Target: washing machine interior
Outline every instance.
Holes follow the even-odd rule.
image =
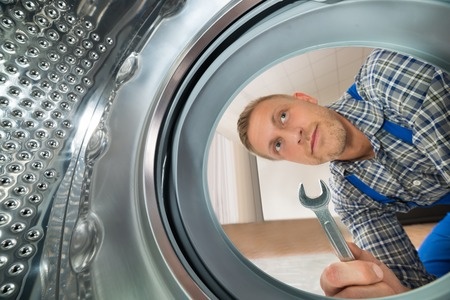
[[[358,0],[340,1],[208,1],[204,0],[136,1],[1,0],[0,13],[0,94],[1,118],[0,139],[2,150],[0,156],[0,299],[317,299],[323,297],[298,290],[280,282],[261,271],[239,253],[224,233],[211,208],[206,178],[208,150],[218,120],[234,97],[256,76],[279,61],[316,49],[344,46],[383,47],[409,53],[450,71],[450,40],[448,35],[450,6],[448,1],[409,1]],[[448,284],[450,279],[446,276],[424,287],[391,299],[445,299],[449,297]]]

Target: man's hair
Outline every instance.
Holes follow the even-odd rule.
[[[237,125],[238,134],[240,139],[242,143],[248,150],[257,155],[269,159],[273,160],[273,159],[257,152],[251,144],[248,138],[248,132],[249,122],[251,115],[255,108],[258,104],[264,101],[271,100],[278,97],[284,97],[287,95],[277,94],[271,94],[273,95],[264,96],[250,102],[241,113],[238,120]]]

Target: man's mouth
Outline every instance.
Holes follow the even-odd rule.
[[[310,144],[311,146],[311,154],[315,153],[314,152],[315,145],[317,136],[317,126],[316,126],[312,133],[311,137],[310,141],[311,140]]]

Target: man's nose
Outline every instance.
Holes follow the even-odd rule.
[[[285,128],[285,140],[287,140],[294,143],[299,144],[302,142],[303,138],[303,130],[300,128]]]

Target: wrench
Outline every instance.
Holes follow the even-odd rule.
[[[330,200],[330,193],[329,189],[325,183],[320,179],[322,194],[316,198],[310,198],[305,194],[305,190],[302,183],[300,184],[299,191],[299,198],[300,202],[303,206],[312,210],[316,215],[326,234],[338,257],[342,261],[349,261],[354,260],[354,257],[350,250],[337,225],[334,219],[331,215],[328,208],[328,204]]]

